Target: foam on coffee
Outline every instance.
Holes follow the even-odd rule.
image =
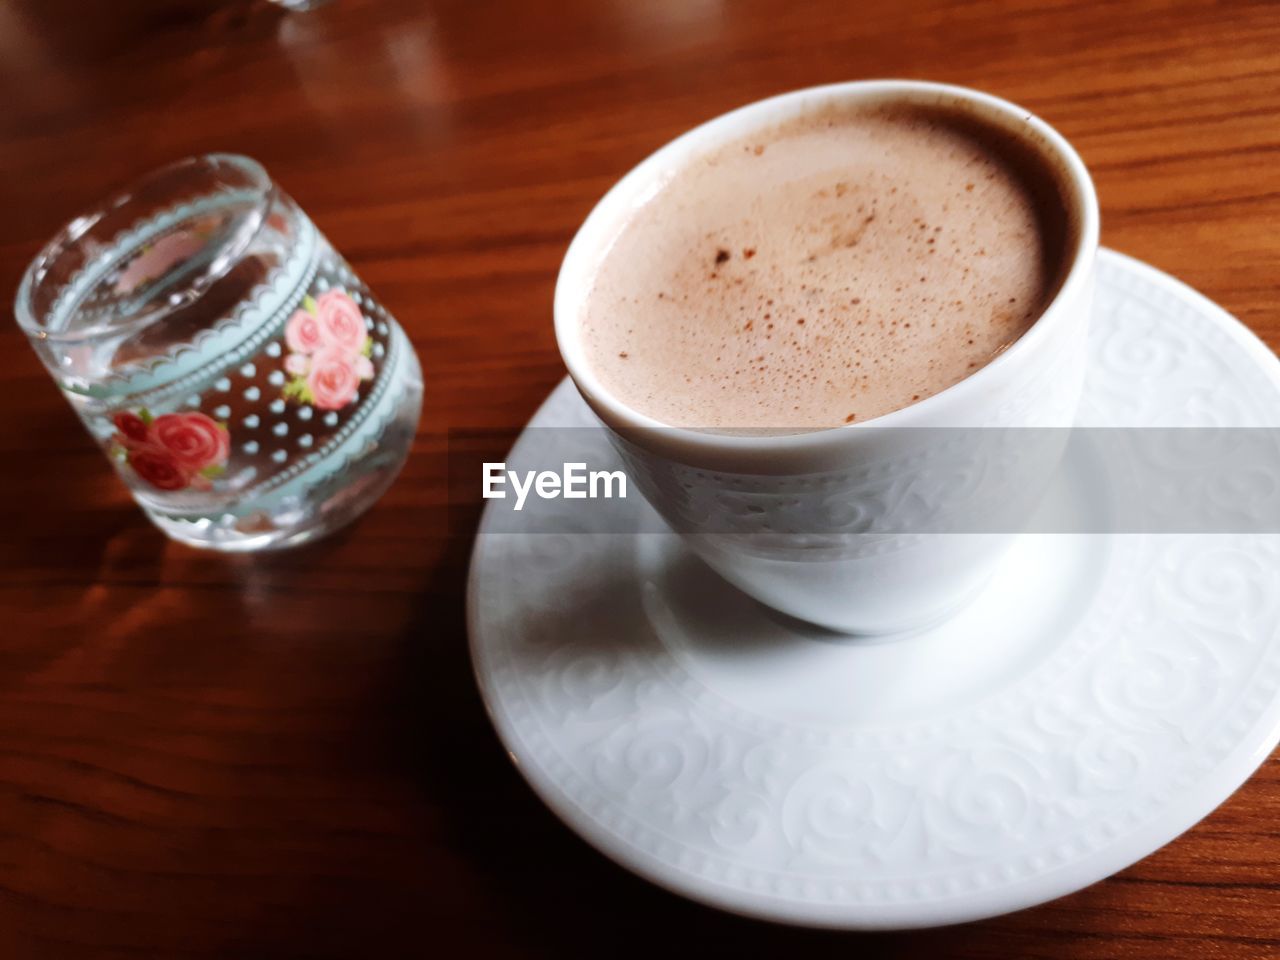
[[[684,165],[624,223],[602,257],[581,314],[585,349],[593,370],[618,399],[664,424],[704,429],[815,429],[868,420],[942,391],[986,364],[1023,334],[1037,318],[1060,282],[1069,230],[1055,174],[1034,148],[963,113],[903,106],[824,109],[725,145]]]

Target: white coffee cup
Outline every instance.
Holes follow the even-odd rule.
[[[590,213],[566,253],[557,283],[554,306],[557,341],[566,366],[583,397],[607,428],[637,487],[703,560],[742,591],[788,615],[855,634],[914,630],[951,614],[980,590],[1011,541],[1008,513],[1029,514],[1056,467],[1062,449],[1043,439],[1065,431],[1013,431],[998,428],[1067,427],[1073,422],[1081,390],[1099,223],[1096,190],[1079,156],[1060,134],[1022,108],[978,91],[926,82],[887,80],[851,82],[802,90],[751,104],[697,127],[651,155],[614,186]],[[968,112],[1033,148],[1058,172],[1071,231],[1062,285],[1030,329],[998,357],[960,382],[909,406],[866,422],[784,436],[735,436],[665,426],[623,403],[609,391],[589,364],[581,337],[581,311],[599,263],[623,222],[675,171],[721,144],[825,105],[887,102],[942,106]],[[1001,511],[1001,521],[982,529],[983,510]],[[1020,437],[1040,438],[1033,449],[1008,447]]]

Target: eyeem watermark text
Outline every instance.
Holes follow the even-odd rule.
[[[623,471],[588,471],[585,462],[565,463],[560,474],[552,470],[518,472],[507,469],[506,462],[484,462],[483,467],[483,498],[488,499],[505,499],[507,495],[506,486],[510,484],[515,496],[514,511],[520,511],[531,492],[541,499],[625,499],[627,495],[627,477]]]

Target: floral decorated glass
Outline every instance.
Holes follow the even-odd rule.
[[[226,550],[249,550],[295,544],[332,531],[369,507],[393,480],[408,453],[420,412],[423,380],[417,359],[403,331],[294,202],[250,158],[210,155],[178,162],[141,180],[100,208],[74,219],[38,255],[21,282],[16,301],[16,319],[71,404],[106,452],[146,513],[167,535],[193,545]]]

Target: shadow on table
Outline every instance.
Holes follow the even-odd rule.
[[[985,924],[930,931],[864,934],[794,928],[739,917],[675,896],[629,873],[583,842],[543,806],[507,757],[490,724],[476,688],[468,652],[463,598],[472,539],[455,523],[446,559],[438,566],[404,641],[401,685],[396,695],[399,719],[397,751],[430,810],[439,815],[437,853],[448,854],[437,881],[422,892],[420,919],[431,923],[430,941],[469,943],[475,956],[592,957],[615,954],[658,957],[695,949],[720,955],[817,957],[880,956],[1021,956],[1031,941],[1026,934]]]

